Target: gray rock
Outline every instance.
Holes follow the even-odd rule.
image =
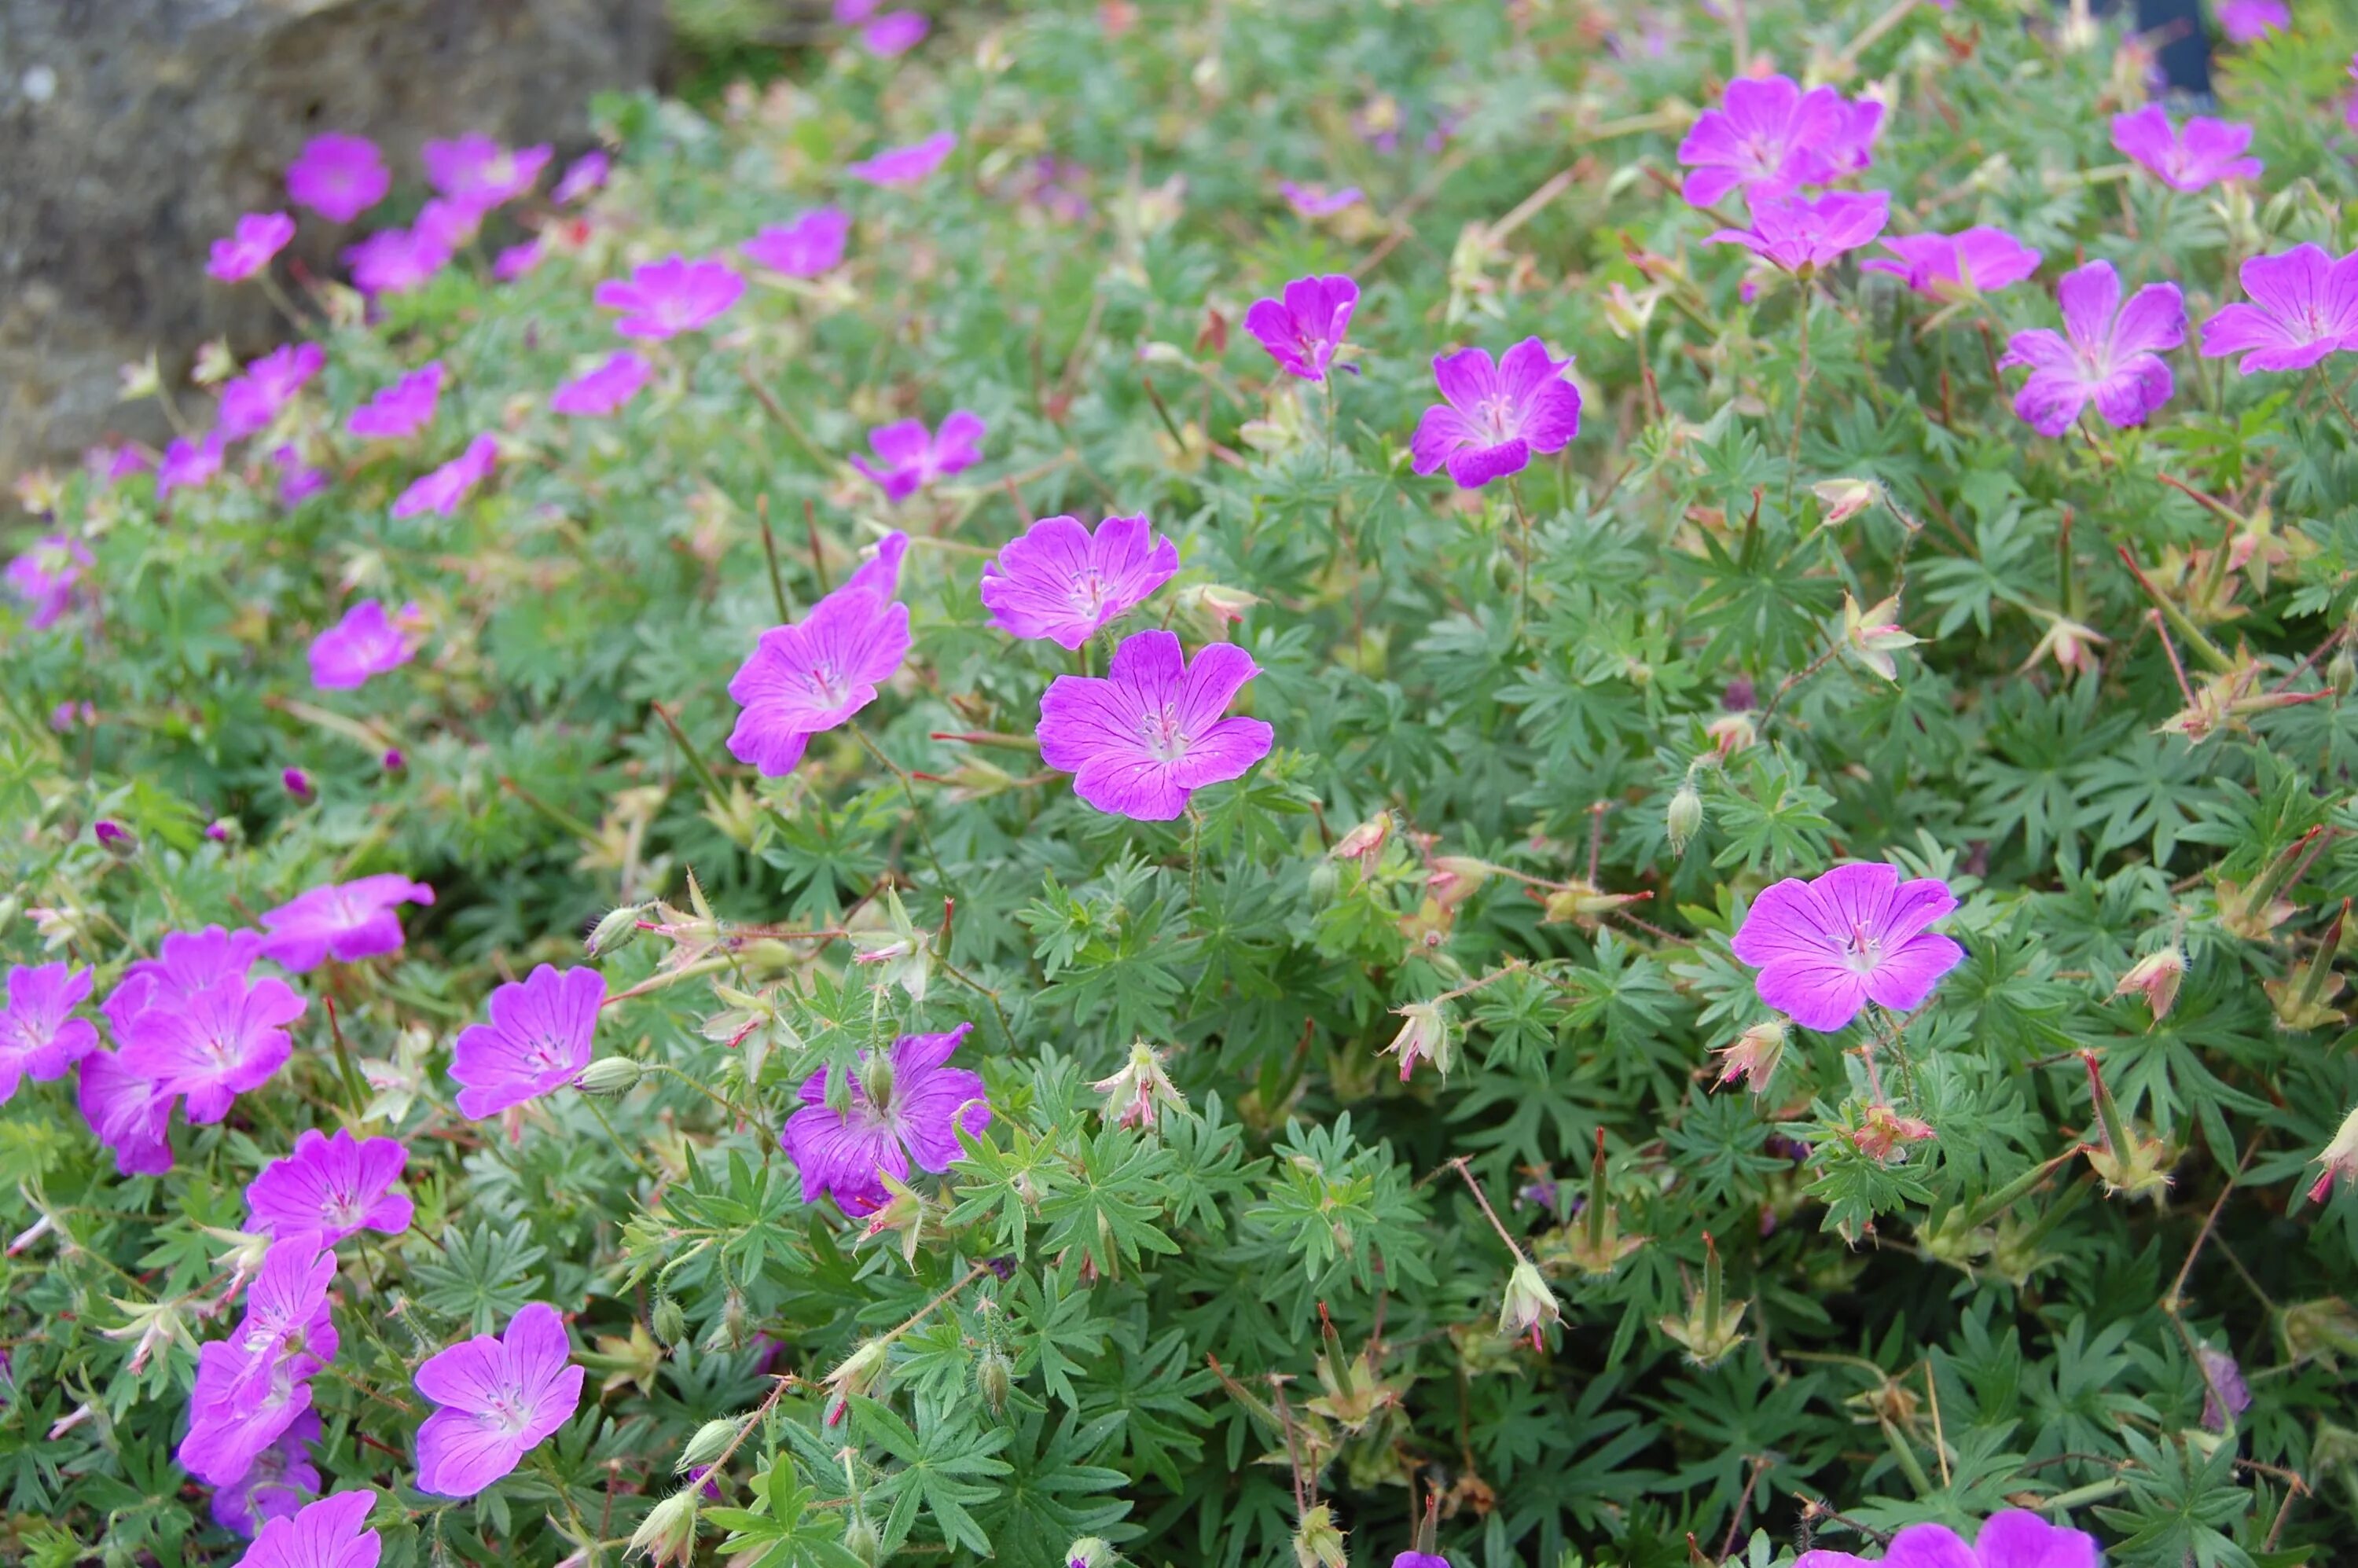
[[[223,333],[247,351],[266,347],[287,332],[254,286],[222,286],[204,275],[209,248],[243,211],[287,209],[282,171],[309,136],[332,128],[377,139],[395,170],[395,195],[422,183],[416,154],[421,141],[480,129],[513,143],[555,140],[563,153],[586,145],[586,106],[596,91],[652,84],[665,44],[663,0],[0,0],[0,472],[69,456],[112,429],[154,440],[151,409],[116,406],[117,367],[157,347],[174,368],[204,339]],[[323,272],[356,233],[303,212],[293,254]]]

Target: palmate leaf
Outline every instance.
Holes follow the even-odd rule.
[[[914,1425],[880,1401],[857,1396],[850,1401],[853,1430],[861,1441],[879,1447],[899,1465],[888,1468],[867,1495],[873,1503],[887,1509],[882,1530],[887,1541],[904,1541],[921,1508],[949,1543],[989,1555],[992,1542],[970,1509],[1001,1495],[996,1481],[1008,1475],[1011,1466],[995,1455],[1009,1444],[1011,1433],[1004,1428],[981,1429],[952,1417],[948,1406],[924,1412]]]

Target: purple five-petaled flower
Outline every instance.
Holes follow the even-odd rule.
[[[273,1442],[253,1459],[244,1476],[233,1485],[216,1488],[211,1511],[217,1525],[250,1541],[272,1520],[291,1519],[319,1488],[321,1477],[310,1456],[310,1445],[321,1436],[322,1424],[315,1412],[306,1411],[297,1415]],[[253,1561],[250,1553],[238,1568]]]
[[[2161,283],[2143,287],[2123,308],[2119,277],[2110,263],[2099,261],[2067,273],[2057,287],[2065,331],[2039,328],[2015,334],[1998,365],[2028,367],[2032,373],[2014,402],[2017,414],[2042,436],[2061,436],[2092,401],[2104,419],[2117,428],[2139,425],[2171,397],[2175,381],[2159,353],[2183,341],[2185,319],[2182,298],[2176,284]]]
[[[757,265],[783,276],[804,279],[817,277],[842,264],[852,221],[845,211],[829,205],[808,211],[791,223],[768,225],[739,246],[740,253]]]
[[[2239,276],[2250,302],[2227,305],[2201,325],[2201,352],[2205,358],[2241,353],[2240,373],[2307,370],[2333,352],[2358,350],[2358,252],[2336,261],[2320,246],[2306,243],[2278,255],[2252,257],[2242,264]]]
[[[1879,1561],[1823,1548],[1804,1552],[1795,1568],[2097,1568],[2101,1554],[2097,1541],[2082,1531],[2047,1522],[2035,1512],[2009,1509],[1991,1516],[1981,1526],[1972,1546],[1947,1526],[1927,1522],[1908,1526],[1893,1536]]]
[[[1247,311],[1243,323],[1282,369],[1298,378],[1324,383],[1332,360],[1344,340],[1359,297],[1357,285],[1346,276],[1300,277],[1285,284],[1280,297],[1257,300]]]
[[[869,441],[879,461],[872,464],[856,454],[849,460],[853,467],[882,488],[888,501],[898,502],[937,479],[960,472],[981,460],[980,443],[988,429],[984,420],[968,410],[958,409],[946,416],[936,432],[929,434],[921,419],[901,420],[871,430]]]
[[[957,136],[945,130],[914,144],[886,149],[870,158],[848,165],[845,173],[864,182],[886,188],[914,186],[931,176],[944,163],[957,146]]]
[[[240,282],[263,270],[294,236],[296,226],[293,218],[285,212],[246,213],[238,218],[230,237],[211,242],[208,275],[222,282]]]
[[[1200,650],[1191,666],[1175,634],[1160,629],[1134,633],[1117,647],[1105,677],[1061,676],[1052,682],[1042,698],[1038,735],[1045,765],[1073,773],[1076,795],[1099,811],[1145,821],[1174,820],[1184,813],[1193,790],[1241,777],[1268,754],[1273,744],[1272,726],[1258,719],[1226,714],[1238,691],[1260,672],[1250,655],[1231,643],[1213,643]]]
[[[1928,928],[1955,908],[1957,901],[1944,881],[1929,878],[1902,881],[1898,867],[1880,862],[1841,865],[1811,881],[1788,877],[1760,892],[1731,945],[1737,958],[1760,969],[1755,982],[1761,1000],[1807,1028],[1829,1033],[1845,1026],[1871,1001],[1901,1014],[1921,1006],[1943,975],[1963,958],[1958,943]]]
[[[450,1074],[461,1088],[456,1101],[463,1114],[475,1118],[488,1117],[571,1084],[590,1063],[596,1024],[607,990],[602,974],[593,968],[577,967],[560,971],[546,964],[536,967],[525,981],[502,984],[489,1000],[489,1022],[472,1024],[460,1034],[454,1045]]]
[[[1749,198],[1783,196],[1803,186],[1820,184],[1866,165],[1870,145],[1880,127],[1883,105],[1869,100],[1854,105],[1830,85],[1803,92],[1790,78],[1778,75],[1761,79],[1739,78],[1727,84],[1722,106],[1702,114],[1678,146],[1678,160],[1691,168],[1681,193],[1692,205],[1707,206],[1739,189]]]
[[[1358,204],[1364,199],[1361,189],[1354,184],[1330,190],[1320,185],[1302,185],[1291,180],[1281,181],[1281,193],[1296,216],[1311,220],[1331,216]]]
[[[30,630],[41,631],[55,623],[72,607],[78,585],[94,557],[81,542],[66,535],[45,535],[10,561],[5,576],[12,590],[27,604],[27,622]]]
[[[571,205],[601,189],[607,181],[611,169],[611,156],[603,150],[594,148],[583,154],[569,166],[552,190],[551,200],[559,206]]]
[[[637,265],[629,280],[610,279],[599,285],[593,297],[598,307],[620,312],[614,330],[624,337],[659,341],[706,326],[733,306],[743,292],[743,277],[725,264],[708,259],[691,260],[676,253],[661,261]]]
[[[352,411],[345,425],[349,434],[364,438],[398,439],[408,438],[432,420],[445,373],[438,359],[405,374]]]
[[[236,1097],[266,1082],[291,1055],[291,1043],[285,1027],[302,1015],[308,1004],[283,981],[266,978],[251,985],[234,976],[192,992],[178,1007],[145,1009],[133,1022],[121,1055],[121,1066],[163,1093],[184,1097],[189,1120],[200,1124],[221,1121]]]
[[[395,518],[405,518],[428,512],[451,516],[477,485],[492,471],[499,453],[496,437],[485,432],[475,437],[460,455],[411,482],[396,499],[391,510]]]
[[[1070,515],[1041,518],[983,568],[979,593],[994,624],[1016,637],[1047,639],[1068,650],[1079,649],[1097,632],[1152,595],[1178,570],[1177,548],[1169,539],[1152,534],[1146,516],[1103,518],[1094,534]]]
[[[1708,236],[1709,243],[1740,244],[1781,270],[1806,278],[1833,265],[1844,254],[1875,241],[1887,222],[1889,197],[1887,192],[1856,193],[1836,191],[1815,197],[1759,197],[1751,201],[1752,222],[1748,230],[1722,229]]]
[[[840,1110],[829,1104],[831,1068],[812,1076],[801,1087],[802,1107],[789,1118],[779,1141],[799,1173],[806,1204],[831,1195],[847,1216],[866,1216],[883,1205],[889,1195],[882,1178],[906,1179],[913,1163],[928,1173],[942,1173],[960,1154],[957,1130],[977,1133],[992,1119],[979,1075],[946,1065],[973,1026],[965,1022],[944,1033],[901,1035],[882,1058],[867,1057],[849,1076]]]
[[[480,214],[528,190],[550,160],[553,151],[546,144],[512,151],[482,133],[470,133],[449,141],[427,140],[419,152],[429,183],[447,199],[465,204]]]
[[[570,1346],[562,1320],[551,1305],[534,1302],[518,1311],[501,1337],[482,1334],[441,1351],[420,1366],[414,1380],[416,1390],[438,1407],[423,1422],[416,1437],[416,1486],[424,1492],[441,1497],[471,1498],[513,1471],[523,1457],[572,1417],[579,1402],[585,1369],[570,1364]]]
[[[433,904],[435,893],[429,886],[390,872],[314,888],[262,914],[266,933],[260,952],[292,972],[304,973],[330,959],[349,963],[398,950],[405,940],[396,907],[403,903]]]
[[[1531,455],[1556,453],[1577,435],[1582,404],[1579,389],[1564,376],[1573,359],[1554,360],[1541,339],[1532,337],[1515,344],[1495,364],[1489,353],[1477,346],[1433,359],[1434,376],[1444,401],[1425,409],[1412,440],[1412,467],[1418,474],[1430,474],[1445,466],[1458,486],[1471,490],[1526,468]]]
[[[159,501],[177,489],[202,488],[219,474],[223,464],[225,439],[223,432],[216,428],[198,441],[182,436],[170,442],[156,470],[157,497]]]
[[[286,173],[289,198],[335,222],[349,222],[383,199],[390,189],[391,176],[375,145],[364,137],[331,133],[311,138]]]
[[[355,1139],[349,1130],[340,1130],[331,1140],[312,1128],[300,1132],[291,1152],[266,1165],[244,1192],[249,1205],[248,1231],[283,1237],[314,1230],[329,1247],[365,1227],[391,1236],[408,1228],[414,1205],[408,1197],[391,1189],[406,1166],[406,1151],[398,1141],[387,1138]]]
[[[770,629],[731,679],[727,691],[741,710],[726,744],[731,754],[769,777],[785,777],[800,763],[811,734],[838,727],[875,699],[878,687],[897,671],[910,643],[907,606],[891,600],[892,581],[856,579],[821,600],[802,621]],[[892,568],[897,573],[897,547]]]
[[[255,1462],[311,1407],[310,1378],[335,1356],[339,1344],[327,1293],[338,1266],[317,1234],[306,1232],[273,1240],[246,1294],[245,1316],[232,1336],[202,1345],[189,1404],[190,1424],[176,1454],[182,1465],[200,1480],[216,1487],[233,1487],[247,1476]]]
[[[250,363],[243,373],[224,384],[221,393],[218,427],[222,434],[232,440],[254,434],[267,427],[292,397],[325,366],[325,351],[318,343],[287,344]]]
[[[560,385],[551,396],[549,406],[553,412],[576,416],[598,417],[610,416],[633,400],[652,376],[652,365],[639,354],[619,350],[594,368]]]
[[[397,615],[389,615],[381,600],[369,600],[354,604],[334,626],[319,633],[309,645],[308,657],[314,687],[323,690],[356,690],[375,676],[386,673],[408,662],[415,651],[406,624],[417,615],[416,604],[406,604]]]
[[[2288,30],[2291,21],[2289,9],[2283,0],[2220,0],[2215,12],[2217,21],[2229,40],[2240,44],[2255,43],[2273,32]]]
[[[1898,260],[1871,259],[1860,262],[1860,271],[1884,273],[1901,278],[1911,290],[1938,299],[1950,300],[2006,288],[2033,276],[2040,263],[2041,254],[2002,228],[1977,226],[1954,234],[1926,233],[1882,238],[1878,243]]]
[[[54,1081],[98,1047],[98,1033],[92,1022],[73,1016],[74,1009],[90,996],[93,976],[89,968],[72,970],[62,961],[34,967],[20,965],[10,968],[5,979],[6,1007],[0,1011],[0,1105],[11,1100],[25,1076],[42,1082]]]
[[[387,229],[374,233],[343,252],[355,287],[369,297],[406,293],[427,281],[450,261],[454,250],[447,234],[423,223],[411,229]]]
[[[381,1533],[365,1526],[377,1495],[372,1488],[340,1491],[287,1516],[269,1519],[236,1568],[376,1568],[382,1551]]]
[[[911,11],[893,11],[875,16],[862,27],[861,43],[871,54],[886,59],[896,57],[913,48],[926,37],[931,27],[930,20],[921,13]]]
[[[2174,127],[2167,112],[2157,103],[2115,117],[2111,124],[2112,145],[2177,191],[2195,192],[2225,179],[2255,179],[2265,168],[2260,159],[2244,155],[2254,135],[2252,126],[2203,116],[2191,117],[2181,128]]]

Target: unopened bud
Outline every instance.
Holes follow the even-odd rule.
[[[1011,1388],[1011,1366],[1004,1352],[994,1345],[986,1347],[978,1362],[977,1372],[978,1390],[994,1416],[1003,1416]]]
[[[1216,627],[1225,627],[1241,620],[1249,610],[1262,601],[1259,597],[1242,589],[1217,584],[1203,584],[1183,589],[1177,597],[1178,609],[1199,616]]]
[[[634,1087],[644,1071],[638,1062],[627,1057],[612,1056],[595,1060],[577,1079],[577,1086],[585,1092],[595,1095],[621,1095]]]
[[[307,803],[315,798],[317,793],[307,773],[300,768],[287,767],[282,771],[282,784],[287,794],[299,802]]]
[[[117,858],[127,859],[136,853],[139,846],[135,835],[111,819],[102,819],[93,825],[93,837],[102,847]]]
[[[1703,799],[1691,780],[1683,781],[1673,794],[1666,811],[1666,834],[1674,854],[1682,855],[1705,819]]]
[[[651,1314],[651,1325],[655,1337],[667,1346],[676,1346],[687,1337],[687,1326],[684,1310],[675,1299],[665,1296],[657,1301]]]
[[[1335,1523],[1331,1509],[1327,1505],[1320,1504],[1308,1509],[1303,1514],[1293,1541],[1297,1568],[1347,1568],[1347,1556],[1345,1545],[1345,1532]]]
[[[648,1513],[629,1540],[628,1552],[644,1553],[655,1568],[689,1563],[695,1555],[697,1533],[697,1486],[692,1484],[662,1501]]]
[[[637,938],[643,915],[643,906],[632,905],[613,909],[596,922],[585,945],[587,952],[594,957],[621,950]]]
[[[703,1422],[686,1444],[675,1466],[676,1472],[682,1473],[715,1463],[735,1439],[742,1422],[735,1418],[716,1418]]]
[[[829,1393],[825,1414],[826,1424],[831,1426],[840,1423],[850,1398],[866,1397],[880,1387],[889,1366],[889,1342],[882,1337],[867,1340],[824,1379]]]
[[[2345,698],[2358,691],[2358,658],[2345,646],[2336,652],[2326,666],[2327,684],[2338,695]]]
[[[1099,1537],[1088,1536],[1076,1539],[1069,1544],[1065,1552],[1065,1568],[1107,1568],[1117,1560],[1109,1544]]]
[[[883,1552],[882,1542],[875,1523],[863,1512],[854,1511],[846,1525],[842,1538],[844,1548],[871,1568],[881,1562]]]

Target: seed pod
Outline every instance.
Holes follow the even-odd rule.
[[[675,1299],[666,1296],[658,1300],[652,1313],[651,1325],[655,1337],[667,1346],[675,1346],[686,1338],[687,1330],[684,1310]]]
[[[977,1377],[979,1390],[995,1417],[1003,1415],[1011,1387],[1011,1367],[1005,1354],[995,1345],[986,1348],[978,1365]]]

